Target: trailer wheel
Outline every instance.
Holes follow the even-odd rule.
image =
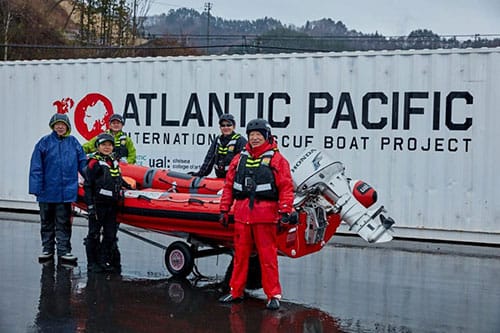
[[[189,245],[181,241],[176,241],[168,246],[165,253],[165,264],[168,270],[174,277],[183,278],[189,275],[192,271],[194,264],[194,256],[192,251]]]

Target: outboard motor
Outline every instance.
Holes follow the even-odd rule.
[[[372,208],[376,200],[376,192],[367,184],[361,181],[351,181],[344,174],[345,166],[340,162],[332,160],[320,150],[315,148],[309,148],[291,165],[291,169],[295,193],[294,208],[299,211],[303,210],[307,213],[306,243],[311,244],[316,243],[321,240],[328,222],[327,214],[339,214],[340,218],[355,232],[368,242],[373,243],[387,242],[393,239],[391,226],[395,223],[390,217],[386,218],[382,213],[386,211],[383,206]]]

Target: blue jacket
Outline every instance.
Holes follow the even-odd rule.
[[[78,171],[83,172],[87,159],[82,147],[76,138],[70,135],[60,138],[54,130],[52,133],[41,138],[35,146],[31,159],[29,179],[29,193],[36,196],[38,202],[50,203],[73,202],[77,200],[78,182]]]

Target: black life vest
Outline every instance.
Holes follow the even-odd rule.
[[[99,154],[94,154],[88,159],[89,168],[91,163],[99,164],[92,167],[95,168],[99,168],[95,175],[96,177],[95,182],[95,186],[93,189],[94,198],[96,202],[109,202],[121,199],[121,190],[122,182],[121,173],[119,167],[119,163],[116,159],[112,159],[108,157],[104,157]]]
[[[233,185],[233,195],[235,199],[251,198],[251,208],[253,205],[253,199],[257,199],[277,201],[279,197],[275,182],[275,178],[270,164],[275,152],[271,150],[264,152],[259,158],[253,159],[245,149],[240,155],[240,159],[237,168]]]
[[[221,136],[219,136],[217,140],[217,144],[215,152],[215,159],[214,168],[217,178],[225,178],[227,171],[232,160],[236,153],[236,146],[237,142],[241,135],[235,132],[231,137],[229,141],[224,145],[221,141]]]

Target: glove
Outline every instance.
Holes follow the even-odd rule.
[[[95,206],[93,205],[89,205],[87,210],[88,214],[88,218],[90,219],[94,219],[94,221],[97,217],[96,218],[96,213]]]
[[[220,215],[219,219],[219,223],[225,228],[228,228],[229,220],[229,216],[228,212],[221,212]]]
[[[128,183],[129,182],[123,181],[122,185],[125,189],[130,190],[134,189],[133,188],[133,186]]]
[[[192,172],[188,172],[187,174],[193,176],[193,177],[197,177],[199,174],[196,172],[190,171]]]
[[[287,213],[282,213],[280,219],[278,220],[277,227],[277,232],[278,234],[282,233],[285,229],[284,227],[285,225],[288,226],[289,224],[289,214]]]
[[[282,224],[288,225],[290,222],[290,215],[287,213],[282,213],[280,218],[279,223]]]
[[[290,213],[292,214],[286,213],[282,213],[279,222],[280,224],[289,225],[297,225],[298,223],[298,214],[295,212]]]
[[[289,216],[289,224],[291,225],[295,225],[299,224],[299,217],[297,212],[295,211],[293,211]]]

